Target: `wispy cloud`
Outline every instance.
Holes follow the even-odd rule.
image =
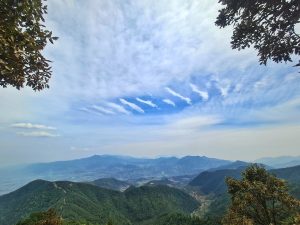
[[[192,131],[195,130],[199,130],[205,127],[209,127],[217,124],[221,122],[222,120],[219,118],[211,116],[190,116],[192,117],[183,118],[173,122],[168,125],[169,132],[177,134],[180,133],[179,131],[185,132],[188,136],[188,133],[192,134]]]
[[[199,90],[199,88],[195,85],[191,83],[190,82],[190,86],[192,90],[192,91],[200,95],[201,98],[205,101],[207,101],[209,97],[209,96],[208,92],[203,91]]]
[[[118,104],[111,102],[107,102],[106,105],[111,108],[120,113],[123,113],[128,115],[131,113],[127,110],[122,106]]]
[[[162,101],[167,104],[169,105],[173,105],[171,106],[176,107],[176,105],[172,100],[168,99],[163,99]]]
[[[102,0],[96,2],[91,0],[66,4],[59,0],[49,2],[49,14],[47,14],[47,25],[57,36],[61,37],[54,47],[47,49],[47,54],[55,60],[54,72],[65,75],[52,78],[55,82],[55,90],[60,90],[60,95],[74,96],[74,95],[89,99],[99,95],[107,99],[118,98],[136,93],[140,96],[148,92],[157,93],[157,89],[168,85],[175,79],[184,80],[198,71],[206,71],[213,74],[223,72],[228,69],[239,67],[243,68],[256,57],[247,57],[252,54],[237,55],[230,47],[230,31],[218,29],[214,24],[219,7],[218,3],[205,0],[200,3],[196,0],[180,1],[176,0],[166,1],[159,1],[152,4],[143,0],[136,4],[120,1],[112,1],[107,4]],[[89,34],[86,40],[82,42],[82,34]],[[78,17],[79,13],[85,16],[85,21]],[[65,65],[68,65],[68,73],[65,72]],[[84,72],[86,79],[81,79]],[[132,20],[138,22],[133,25]],[[239,59],[239,64],[234,63]],[[65,86],[66,82],[71,85]]]
[[[11,127],[16,128],[32,129],[36,129],[49,130],[56,130],[56,128],[54,127],[44,125],[40,124],[24,123],[14,123],[16,124],[12,124]]]
[[[105,115],[97,110],[94,110],[90,108],[84,107],[82,107],[77,110],[88,113],[93,114],[100,116],[101,116]]]
[[[192,103],[191,99],[188,97],[183,96],[180,94],[176,92],[170,88],[169,87],[165,87],[165,90],[171,94],[172,95],[179,98],[184,101],[188,104],[191,105]]]
[[[101,106],[95,105],[93,105],[92,108],[101,113],[107,114],[110,115],[115,115],[115,113],[111,110]]]
[[[121,98],[122,99],[119,99],[121,103],[128,106],[134,110],[138,112],[143,113],[145,112],[142,108],[135,104],[126,100]]]
[[[184,154],[213,154],[220,157],[247,157],[255,157],[253,152],[256,148],[256,155],[262,154],[263,149],[276,149],[277,153],[285,149],[291,154],[299,152],[299,127],[282,130],[279,124],[300,124],[299,105],[289,106],[284,104],[300,96],[300,76],[293,64],[269,64],[265,66],[259,66],[254,50],[236,51],[231,49],[230,43],[232,28],[220,29],[213,24],[220,8],[218,1],[204,0],[172,0],[152,1],[146,0],[132,1],[88,0],[82,1],[52,0],[47,2],[49,7],[45,25],[60,39],[52,46],[46,49],[45,54],[52,62],[53,74],[49,89],[37,94],[26,88],[21,92],[11,88],[0,89],[1,102],[0,121],[0,140],[0,164],[10,161],[15,163],[16,157],[21,161],[28,157],[21,157],[30,151],[32,155],[43,147],[53,151],[46,151],[38,160],[46,160],[81,156],[69,152],[70,140],[74,146],[94,146],[95,155],[103,153],[105,144],[115,150],[115,143],[119,141],[119,153],[147,154],[139,148],[123,148],[127,144],[141,143],[141,147],[153,150],[149,154],[174,153],[183,153],[182,149],[190,149]],[[50,139],[51,143],[46,146],[37,140],[18,142],[18,137],[4,129],[20,131],[47,131],[54,133],[47,125],[54,123],[65,134],[62,138]],[[186,127],[186,134],[179,139],[152,135],[153,124],[162,127],[173,114],[172,122],[178,126]],[[207,135],[207,126],[202,126],[202,121],[194,118],[191,122],[181,120],[192,115],[214,116],[224,118],[225,122],[217,126],[210,126],[214,131],[211,135]],[[260,137],[255,130],[267,124],[278,125],[276,139],[271,131]],[[136,99],[148,100],[148,93],[154,94],[149,99],[163,110],[148,109],[148,106]],[[42,126],[30,125],[13,127],[9,124],[26,121],[47,124]],[[241,139],[240,132],[244,130],[248,130]],[[149,143],[142,142],[143,138],[150,138]],[[199,135],[197,127],[205,129]],[[197,87],[193,91],[190,82]],[[199,125],[191,129],[193,122]],[[164,88],[169,86],[172,94]],[[91,105],[97,105],[99,110],[95,109]],[[91,113],[89,116],[79,110]],[[22,151],[24,144],[28,151]],[[126,133],[124,139],[118,138]],[[136,112],[145,113],[137,116]],[[246,127],[251,123],[251,130]],[[265,156],[272,151],[265,151]],[[170,131],[176,132],[173,126]],[[205,103],[196,95],[200,95]]]
[[[37,131],[33,132],[18,132],[17,134],[21,136],[28,137],[60,137],[58,136],[60,135],[51,133],[44,131]]]
[[[144,100],[140,98],[136,98],[137,101],[147,105],[154,108],[158,108],[158,106],[156,104],[149,100]]]
[[[70,149],[71,151],[80,152],[90,152],[92,149],[88,147],[79,147],[71,146]]]
[[[222,96],[223,97],[225,97],[223,98],[227,97],[229,91],[231,86],[231,82],[227,79],[226,80],[220,81],[218,81],[217,86],[219,89]]]

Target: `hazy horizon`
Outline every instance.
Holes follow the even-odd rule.
[[[87,155],[77,158],[63,158],[65,159],[60,158],[51,160],[39,161],[29,161],[25,163],[20,163],[4,164],[0,165],[0,169],[4,169],[6,168],[24,166],[33,164],[46,163],[63,162],[68,161],[85,159],[90,158],[96,156],[101,156],[118,157],[142,159],[151,159],[166,158],[170,158],[175,157],[175,158],[194,157],[205,157],[215,159],[226,160],[234,162],[237,161],[242,161],[252,163],[254,163],[260,160],[264,159],[273,159],[294,158],[300,158],[300,155],[283,155],[272,157],[265,157],[257,158],[253,160],[246,160],[236,159],[222,158],[212,157],[204,155],[167,155],[147,156],[123,155],[103,154],[97,154],[93,155]]]
[[[45,24],[59,39],[55,44],[47,47],[45,51],[46,57],[53,61],[52,66],[53,73],[50,83],[50,89],[36,92],[26,88],[19,91],[9,87],[0,89],[1,102],[0,119],[0,166],[81,158],[97,154],[126,155],[138,157],[198,155],[223,159],[251,161],[263,157],[273,157],[285,155],[299,156],[300,136],[300,73],[293,63],[281,64],[270,63],[266,66],[259,65],[257,54],[252,48],[242,51],[232,50],[230,44],[232,28],[220,29],[214,24],[220,6],[217,1],[178,0],[153,2],[145,0],[141,1],[81,1],[54,0],[47,1],[48,11]]]

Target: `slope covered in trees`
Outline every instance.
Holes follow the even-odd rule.
[[[128,182],[115,179],[116,178],[103,178],[95,180],[91,182],[89,182],[89,183],[97,186],[103,188],[119,191],[123,191],[127,189],[127,188],[132,185],[128,183]]]
[[[240,167],[236,169],[224,169],[213,171],[205,171],[201,173],[190,182],[189,185],[199,188],[200,191],[205,194],[216,194],[216,195],[224,193],[227,191],[227,186],[225,182],[226,177],[231,177],[236,179],[241,178],[241,172],[247,167]],[[290,184],[292,186],[296,185],[300,185],[300,166],[293,167],[285,168],[269,170],[270,173],[274,174],[280,178],[287,180]]]
[[[240,167],[237,169],[228,169],[212,171],[206,171],[201,173],[188,184],[192,186],[199,188],[200,191],[204,194],[211,194],[209,193],[217,194],[221,194],[225,192],[226,192],[227,188],[225,181],[226,176],[227,177],[240,178],[241,174],[241,172],[247,167]]]
[[[132,187],[124,192],[121,192],[100,188],[94,185],[64,181],[58,182],[50,182],[42,180],[36,180],[16,191],[0,197],[0,225],[11,225],[37,211],[45,211],[49,208],[55,209],[62,218],[84,223],[89,222],[93,224],[104,224],[111,220],[118,225],[127,224],[141,224],[145,221],[173,212],[186,213],[190,213],[198,207],[198,202],[187,194],[179,190],[165,186],[161,186],[153,187],[145,186],[137,188]]]
[[[190,182],[190,185],[194,188],[198,189],[201,193],[212,195],[209,198],[209,204],[206,210],[206,217],[213,218],[220,223],[223,216],[227,210],[230,204],[230,197],[227,193],[228,188],[226,182],[226,178],[230,177],[239,180],[242,178],[242,174],[246,167],[241,167],[237,169],[227,169],[216,171],[208,171],[200,173],[195,179]],[[289,189],[289,193],[296,198],[300,200],[300,182],[299,178],[300,170],[300,166],[278,169],[269,170],[269,173],[277,176],[277,177],[286,181]]]

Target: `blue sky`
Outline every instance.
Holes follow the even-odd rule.
[[[52,0],[48,2],[47,26],[60,39],[53,45],[49,45],[45,51],[45,55],[52,60],[53,73],[49,90],[34,92],[27,88],[17,91],[12,88],[0,89],[1,104],[0,119],[0,164],[5,165],[76,158],[97,154],[117,154],[153,157],[161,155],[205,155],[217,158],[251,160],[264,156],[299,155],[300,137],[300,77],[299,68],[292,67],[293,63],[283,64],[270,63],[266,66],[259,65],[256,52],[250,49],[239,52],[230,48],[231,28],[220,29],[213,25],[220,5],[209,0],[182,0],[142,1],[106,0],[94,1]]]

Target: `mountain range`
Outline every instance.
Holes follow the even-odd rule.
[[[259,163],[267,165],[274,168],[279,168],[290,167],[300,165],[300,156],[281,156],[279,157],[269,157],[261,158],[257,160],[254,161],[257,163]]]
[[[142,178],[146,178],[157,179],[167,177],[186,175],[196,175],[203,171],[213,168],[229,164],[231,161],[205,157],[206,156],[186,156],[181,158],[173,157],[162,157],[153,159],[143,158],[138,158],[123,156],[99,155],[95,155],[90,157],[74,160],[32,164],[16,168],[1,169],[0,174],[0,195],[7,193],[16,189],[35,179],[43,179],[52,181],[59,180],[80,181],[82,182],[91,181],[102,178],[113,178],[125,181],[128,180],[136,180]]]
[[[113,178],[136,185],[142,185],[152,180],[159,180],[163,178],[171,178],[175,180],[178,178],[182,184],[181,179],[185,179],[186,184],[193,178],[202,172],[209,170],[233,169],[242,166],[247,166],[250,162],[237,161],[233,162],[231,161],[201,156],[187,156],[180,158],[176,157],[144,158],[138,158],[126,156],[100,155],[95,155],[90,157],[73,160],[44,163],[37,163],[21,166],[0,169],[0,195],[8,193],[21,187],[32,180],[39,179],[43,179],[51,181],[60,180],[64,180],[84,182],[88,182],[104,178]],[[253,161],[262,164],[268,169],[275,168],[281,168],[300,165],[300,156],[282,156],[284,157],[267,158],[263,158]]]
[[[13,192],[0,196],[0,225],[12,225],[28,216],[34,211],[44,211],[52,207],[67,221],[76,221],[82,224],[105,224],[112,220],[114,224],[127,225],[144,225],[163,224],[167,221],[188,221],[188,224],[194,224],[191,214],[200,215],[204,210],[209,217],[219,220],[225,211],[230,201],[226,193],[227,189],[225,182],[225,177],[241,178],[241,174],[250,163],[239,161],[233,162],[203,157],[197,157],[146,159],[141,159],[112,156],[94,156],[89,158],[71,161],[37,164],[27,166],[24,174],[28,173],[54,176],[60,172],[67,176],[76,172],[80,174],[91,171],[97,172],[93,176],[97,174],[101,177],[100,170],[106,171],[107,175],[116,173],[114,166],[119,164],[119,168],[139,168],[143,170],[150,169],[143,175],[138,171],[120,177],[131,178],[120,180],[114,177],[101,178],[91,181],[74,182],[70,181],[48,181],[40,179],[33,181]],[[265,166],[270,172],[287,181],[291,192],[295,197],[300,198],[300,165],[292,167],[276,169]],[[180,168],[179,173],[190,173],[192,174],[172,176],[175,168]],[[159,169],[170,176],[154,175]],[[198,175],[193,174],[198,169]],[[108,172],[111,167],[111,173]]]

